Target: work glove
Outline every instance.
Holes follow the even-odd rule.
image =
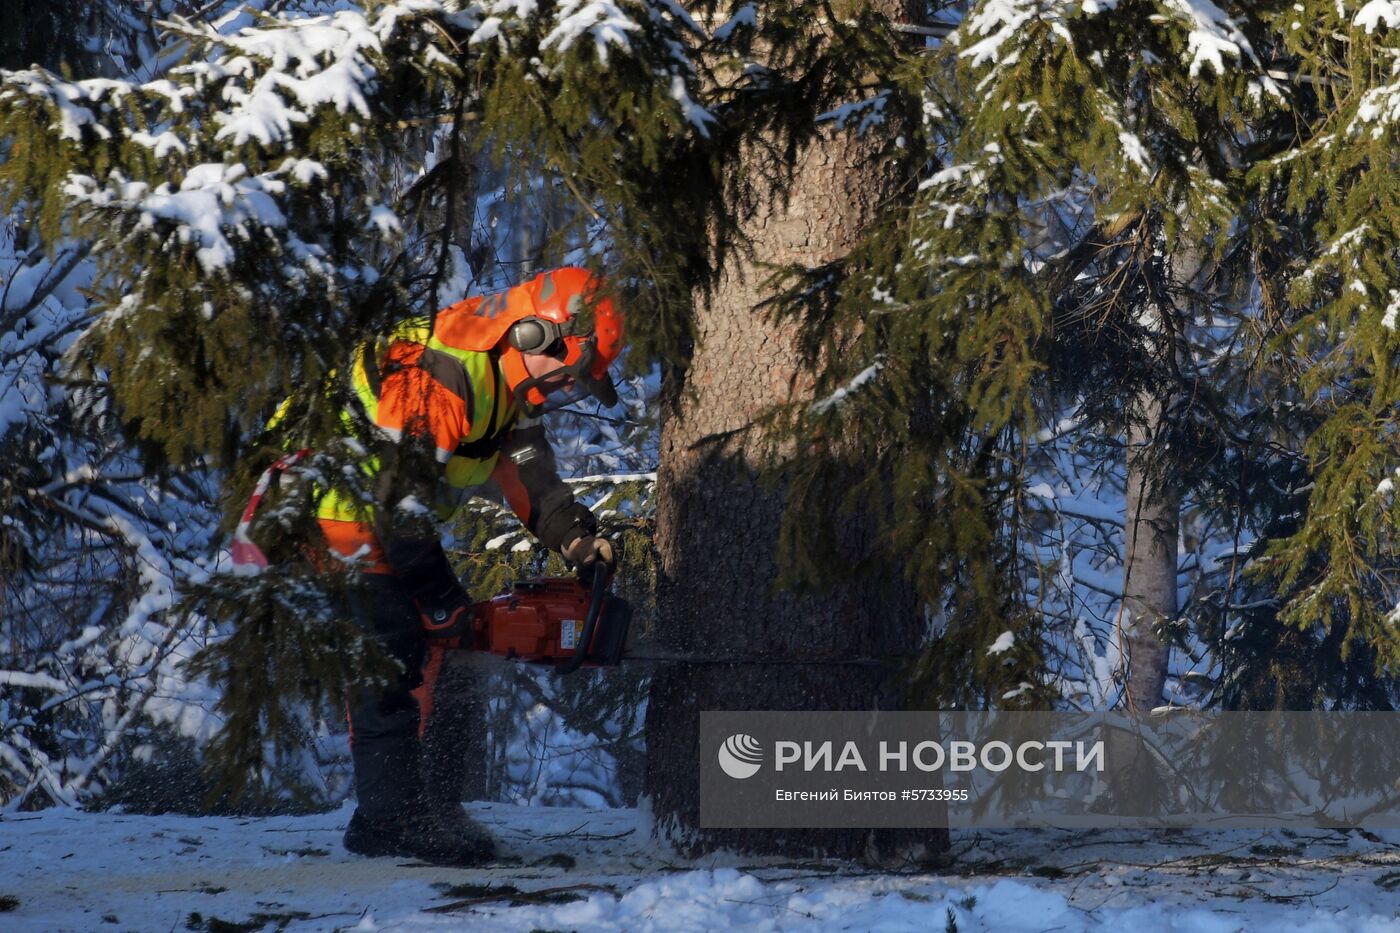
[[[574,567],[581,581],[591,584],[595,573],[600,570],[609,575],[616,569],[617,559],[613,544],[608,539],[587,534],[574,540],[562,550],[562,554]]]
[[[471,603],[465,592],[459,588],[432,599],[420,597],[415,600],[426,637],[433,641],[456,642],[452,647],[471,646],[473,638]]]

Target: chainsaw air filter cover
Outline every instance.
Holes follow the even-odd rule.
[[[509,591],[476,606],[477,644],[494,654],[529,661],[559,662],[572,658],[577,650],[590,602],[590,589],[571,577],[537,578],[517,583]],[[621,658],[631,618],[631,607],[625,600],[609,594],[604,599],[585,660],[596,665],[616,665]]]

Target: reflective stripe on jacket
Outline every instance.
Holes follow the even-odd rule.
[[[385,338],[362,345],[355,354],[351,385],[366,416],[389,440],[400,440],[406,432],[430,437],[443,470],[434,487],[433,511],[442,522],[450,519],[476,488],[494,477],[515,513],[545,546],[558,550],[596,528],[590,511],[578,504],[558,475],[542,426],[523,419],[495,353],[451,347],[432,333],[428,319],[416,319],[403,324]],[[384,547],[375,532],[373,506],[331,490],[321,497],[317,513],[329,547],[365,572],[411,574],[414,568],[392,567],[388,558],[403,563],[402,554],[417,554],[421,546]],[[369,477],[379,472],[379,459],[370,456],[362,466]],[[433,542],[431,563],[442,563],[440,546]]]
[[[465,499],[464,493],[489,479],[499,456],[501,438],[516,424],[519,411],[493,353],[451,348],[430,334],[426,318],[403,324],[386,340],[368,342],[355,353],[351,384],[367,417],[387,438],[397,441],[411,424],[431,436],[444,472],[433,507],[439,518],[447,521]],[[322,498],[317,518],[340,521],[370,522],[370,508],[332,491]],[[364,464],[370,475],[377,471],[377,461]]]

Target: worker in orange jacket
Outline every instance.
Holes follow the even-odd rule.
[[[433,684],[424,684],[423,663],[433,646],[457,645],[470,636],[470,600],[448,562],[432,518],[446,519],[476,488],[493,479],[516,514],[542,544],[561,553],[585,578],[615,566],[615,548],[597,532],[595,518],[560,479],[540,418],[550,394],[586,391],[610,407],[618,401],[608,370],[623,348],[623,318],[596,278],[581,268],[560,268],[496,295],[471,298],[439,311],[434,318],[409,321],[357,350],[352,379],[357,406],[386,442],[365,469],[377,486],[373,510],[331,491],[320,500],[318,516],[329,550],[361,572],[352,596],[355,616],[404,667],[401,676],[383,692],[367,691],[351,704],[352,751],[358,804],[343,841],[348,851],[371,856],[407,856],[454,864],[476,863],[495,854],[492,837],[465,815],[458,799],[434,799],[426,793],[420,733]]]

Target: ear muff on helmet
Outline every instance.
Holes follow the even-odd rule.
[[[574,336],[576,328],[576,320],[572,318],[561,323],[557,323],[540,317],[526,317],[512,324],[507,333],[507,340],[511,347],[523,353],[536,354],[546,353],[565,337]]]
[[[623,351],[623,319],[612,300],[601,291],[601,282],[584,268],[565,267],[539,274],[532,280],[495,295],[463,301],[441,312],[434,325],[437,336],[452,347],[497,351],[507,383],[529,414],[542,410],[552,381],[571,378],[607,407],[617,404],[618,395],[607,370]],[[565,363],[563,367],[540,380],[530,376],[523,357],[533,354],[549,354]]]

